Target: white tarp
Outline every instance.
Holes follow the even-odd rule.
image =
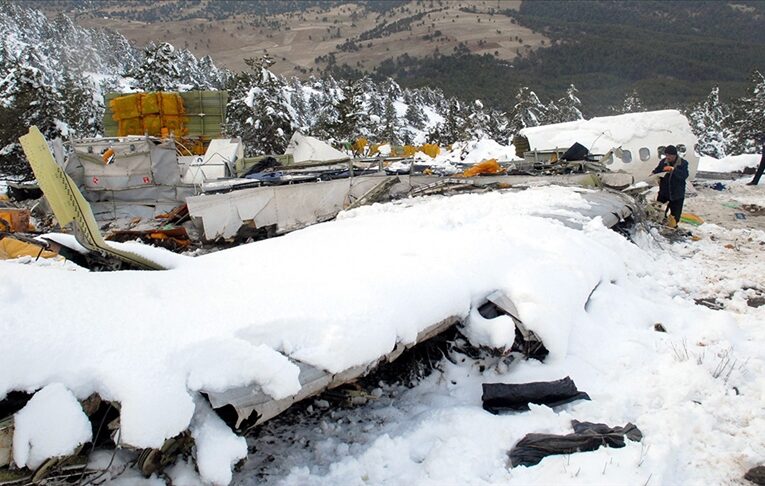
[[[295,132],[291,138],[284,155],[290,154],[293,155],[295,163],[332,161],[340,161],[349,159],[348,155],[334,148],[328,144],[314,137],[304,135],[299,132]]]
[[[623,170],[634,175],[639,179],[647,177],[661,158],[658,149],[667,145],[685,146],[686,152],[681,156],[688,161],[691,178],[695,176],[698,165],[698,158],[694,151],[697,140],[685,116],[677,110],[663,110],[649,112],[633,113],[527,128],[518,133],[528,139],[531,150],[544,150],[558,148],[567,148],[577,142],[585,146],[594,154],[606,154],[613,149],[614,155],[608,166],[610,170]]]

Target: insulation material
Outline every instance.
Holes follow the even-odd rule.
[[[499,174],[505,171],[499,164],[496,159],[491,159],[475,164],[463,172],[463,177],[473,177],[479,175],[490,174]]]
[[[11,232],[26,232],[32,229],[30,222],[30,210],[25,208],[4,208],[0,207],[0,231]]]
[[[183,101],[179,94],[166,92],[152,92],[150,93],[136,93],[118,97],[113,99],[109,103],[113,120],[118,121],[118,136],[147,134],[153,136],[163,136],[172,132],[177,136],[186,136],[185,121],[185,113]]]
[[[0,240],[0,260],[6,260],[19,258],[27,256],[34,258],[54,258],[59,256],[54,252],[45,250],[44,247],[23,241],[10,237],[6,237]]]

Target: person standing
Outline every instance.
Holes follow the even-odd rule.
[[[762,154],[760,162],[758,167],[755,173],[753,180],[746,184],[751,185],[757,186],[760,180],[760,179],[765,171],[765,137],[763,137],[763,143]]]
[[[676,228],[681,218],[685,195],[685,187],[686,181],[689,175],[688,162],[684,159],[678,156],[677,147],[670,145],[664,149],[664,156],[652,173],[656,174],[664,172],[666,174],[661,178],[659,186],[659,192],[657,200],[662,203],[667,203],[667,209],[670,214],[666,221],[669,227]]]

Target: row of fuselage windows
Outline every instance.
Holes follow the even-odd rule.
[[[644,147],[639,149],[638,154],[640,161],[646,161],[650,159],[651,154],[649,148]],[[631,163],[633,159],[632,151],[624,149],[620,158],[623,163]],[[676,146],[680,156],[683,156],[686,152],[686,148],[684,144],[679,144]],[[657,153],[661,158],[664,154],[665,146],[657,146]]]

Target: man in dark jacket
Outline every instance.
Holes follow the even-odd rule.
[[[659,188],[658,201],[664,203],[669,203],[667,208],[671,216],[667,218],[669,227],[676,227],[681,218],[685,195],[685,186],[689,173],[688,166],[688,162],[684,159],[678,156],[677,147],[670,145],[664,149],[664,157],[659,163],[652,173],[655,174],[665,172],[666,174],[661,178]]]

